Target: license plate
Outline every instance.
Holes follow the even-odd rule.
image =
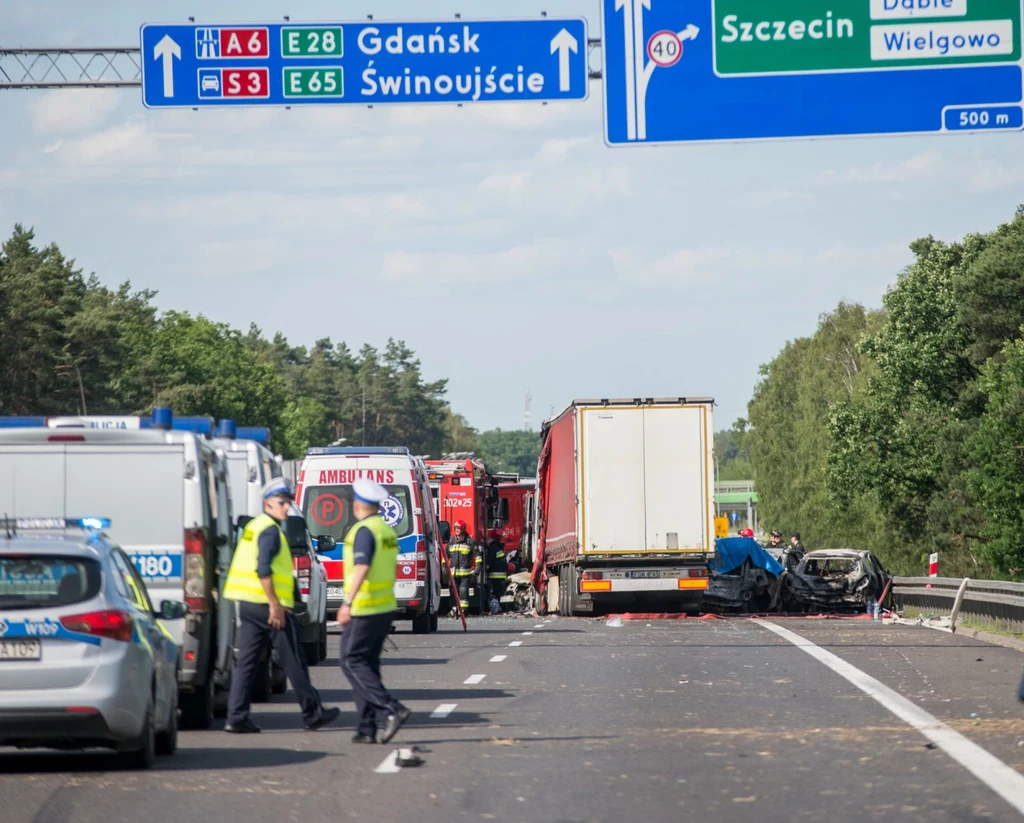
[[[0,639],[0,662],[6,661],[37,660],[41,659],[41,642],[37,639]]]
[[[642,571],[633,571],[629,572],[629,576],[634,579],[657,579],[661,577],[661,572],[654,570],[644,570]]]
[[[327,596],[331,598],[340,598],[344,596],[344,592],[343,587],[328,587],[327,592]]]

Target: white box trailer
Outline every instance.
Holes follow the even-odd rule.
[[[534,576],[546,590],[548,608],[564,614],[594,611],[595,605],[657,607],[697,611],[707,584],[707,564],[714,554],[713,400],[708,397],[682,398],[616,399],[577,400],[543,427],[538,484],[538,535],[534,555],[543,572]]]

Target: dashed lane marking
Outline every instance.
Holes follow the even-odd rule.
[[[1019,812],[1024,813],[1024,776],[911,701],[841,658],[788,629],[756,618],[753,622],[773,632],[799,648],[841,676],[874,699],[893,714],[918,731],[1005,800]]]
[[[430,717],[436,719],[442,719],[447,717],[454,711],[458,704],[452,703],[445,703],[440,705],[431,713]]]
[[[534,632],[530,631],[525,631],[521,634],[524,636],[532,636]]]
[[[507,655],[496,655],[491,658],[489,662],[494,663],[498,663],[502,662],[507,659]]]
[[[522,645],[522,641],[514,641],[510,643],[509,644],[510,647],[518,647]]]
[[[487,674],[474,674],[469,677],[464,681],[464,685],[473,685],[478,684],[484,680]]]
[[[534,629],[542,629],[548,624],[539,624],[535,626]]]
[[[402,769],[397,763],[399,751],[395,749],[373,770],[379,774],[398,773]]]

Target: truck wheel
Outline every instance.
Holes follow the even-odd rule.
[[[212,727],[214,716],[214,690],[212,670],[207,673],[206,683],[195,693],[181,695],[180,701],[182,726],[188,729],[205,730]]]
[[[439,627],[439,616],[436,612],[430,614],[430,632],[437,632]]]
[[[414,634],[428,634],[430,631],[431,617],[428,611],[425,611],[424,613],[413,618],[412,623],[412,630]]]
[[[569,565],[563,565],[559,570],[558,578],[559,592],[559,614],[564,617],[571,616],[571,606],[568,580]]]

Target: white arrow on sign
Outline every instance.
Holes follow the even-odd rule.
[[[559,53],[559,88],[562,93],[570,91],[571,78],[570,71],[570,59],[569,52],[578,53],[578,40],[564,28],[551,40],[551,54]]]
[[[654,71],[660,66],[650,59],[643,70],[639,75],[637,92],[638,126],[637,135],[639,140],[646,140],[647,136],[646,129],[646,98],[648,86]],[[688,24],[685,29],[677,33],[680,43],[695,39],[699,33],[699,28],[693,24]]]
[[[626,88],[627,139],[636,140],[636,89],[633,28],[633,0],[616,0],[616,12],[624,9],[624,41]]]
[[[171,99],[174,95],[173,58],[181,59],[181,48],[169,35],[165,35],[154,48],[154,60],[162,60],[163,78],[163,96]]]

